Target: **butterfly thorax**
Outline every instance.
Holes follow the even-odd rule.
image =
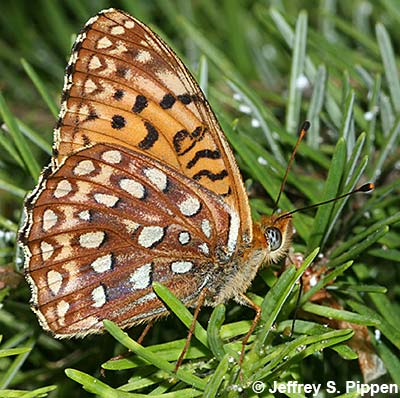
[[[259,222],[255,222],[253,226],[253,239],[251,243],[240,248],[239,253],[229,264],[225,264],[219,268],[219,273],[224,273],[224,278],[221,278],[218,272],[212,277],[213,281],[212,286],[212,299],[206,303],[213,306],[223,303],[232,298],[241,303],[240,295],[246,291],[255,277],[258,270],[261,266],[275,263],[285,256],[289,248],[293,231],[291,223],[291,217],[283,218],[279,218],[279,216],[273,215],[271,216],[263,216]],[[223,284],[217,283],[224,280]]]

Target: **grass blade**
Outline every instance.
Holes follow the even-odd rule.
[[[40,94],[42,98],[47,105],[50,111],[53,115],[55,119],[58,117],[58,107],[51,97],[43,82],[35,71],[29,63],[25,59],[21,59],[21,63],[25,71],[32,81]]]
[[[69,378],[82,385],[85,390],[101,397],[108,398],[142,398],[145,396],[142,394],[137,394],[125,392],[118,390],[113,389],[105,383],[96,378],[85,373],[74,369],[65,369],[65,373]]]
[[[13,360],[12,364],[8,368],[2,375],[0,379],[0,390],[8,387],[16,375],[27,359],[35,343],[35,339],[32,337],[24,344],[25,346],[21,353]]]
[[[204,391],[203,398],[211,398],[219,396],[218,391],[221,384],[224,380],[224,376],[228,372],[230,355],[226,354],[221,360],[218,365],[214,373],[208,381],[207,385]]]
[[[311,127],[306,136],[306,140],[308,145],[313,148],[317,149],[319,146],[321,137],[319,136],[320,124],[320,114],[323,107],[326,87],[327,73],[326,68],[323,64],[318,68],[316,78],[314,84],[313,93],[311,99],[309,108],[307,114],[307,120],[310,120]]]
[[[112,322],[107,320],[103,321],[105,327],[110,334],[123,345],[130,350],[135,353],[148,362],[172,376],[175,376],[174,369],[175,365],[168,362],[162,359],[155,353],[153,353],[149,350],[144,348],[133,340],[128,337],[128,335],[119,328]],[[203,380],[180,368],[176,373],[176,377],[188,384],[193,386],[199,389],[204,390],[206,384]]]
[[[207,329],[208,341],[209,346],[216,358],[220,360],[224,357],[225,353],[223,342],[220,336],[220,330],[224,322],[225,318],[225,307],[223,304],[219,304],[213,311],[210,318]]]
[[[14,117],[10,111],[6,103],[4,98],[0,92],[0,112],[9,130],[11,136],[20,154],[22,159],[28,170],[31,176],[35,179],[37,179],[40,173],[40,168],[37,162],[29,148],[26,141],[23,136]]]
[[[385,226],[380,228],[373,233],[366,237],[366,239],[357,244],[352,246],[350,250],[339,256],[334,258],[333,260],[329,262],[329,267],[335,267],[339,264],[349,261],[365,251],[367,248],[380,239],[385,235],[386,235],[389,230],[389,226]]]
[[[344,139],[340,138],[336,146],[335,152],[333,156],[331,165],[325,185],[324,192],[322,196],[321,201],[327,200],[336,197],[338,194],[341,181],[346,160],[346,148]],[[319,207],[314,221],[313,227],[308,244],[308,248],[313,248],[322,244],[327,240],[328,236],[326,235],[326,231],[330,222],[331,216],[335,203],[332,203]]]
[[[376,35],[384,67],[385,75],[388,85],[391,96],[392,103],[396,111],[400,113],[400,82],[398,70],[396,64],[395,56],[392,44],[390,38],[386,29],[383,24],[379,23],[376,26]]]
[[[184,304],[171,293],[169,289],[159,283],[156,282],[152,285],[155,292],[171,310],[184,324],[189,329],[192,323],[193,316]],[[206,347],[208,347],[208,343],[207,334],[206,330],[197,322],[196,323],[194,334],[199,341]]]
[[[300,123],[299,119],[300,115],[301,94],[302,92],[299,79],[304,78],[303,72],[305,59],[307,32],[307,15],[303,10],[299,15],[296,25],[293,47],[293,54],[291,72],[290,76],[289,95],[287,104],[287,108],[285,125],[288,132],[296,132]]]

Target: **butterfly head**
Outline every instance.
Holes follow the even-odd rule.
[[[266,260],[267,263],[275,263],[285,256],[290,247],[293,230],[291,222],[291,216],[285,217],[281,217],[277,215],[273,215],[271,216],[263,216],[260,223],[255,225],[255,237],[257,237],[260,243],[267,249]]]

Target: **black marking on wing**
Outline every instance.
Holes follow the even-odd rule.
[[[182,143],[186,137],[187,137],[191,134],[185,129],[179,131],[174,135],[173,140],[173,142],[175,151],[176,151],[179,155],[182,150]]]
[[[148,105],[148,101],[146,97],[142,95],[138,95],[136,98],[135,103],[132,109],[133,112],[135,113],[139,113],[143,111]]]
[[[181,156],[185,154],[189,151],[195,146],[197,142],[203,139],[206,129],[202,126],[198,126],[190,133],[185,129],[178,131],[173,138],[173,142],[174,148],[177,154]],[[185,149],[184,147],[185,141],[187,141],[186,145],[188,145]]]
[[[103,283],[100,283],[100,285],[103,289],[105,296],[105,300],[107,303],[110,299],[107,286]]]
[[[145,120],[144,124],[148,132],[145,138],[138,144],[139,148],[144,149],[150,149],[158,139],[159,135],[159,134],[155,127],[150,123],[146,121]]]
[[[69,97],[70,92],[70,88],[65,89],[62,93],[61,102],[62,103],[64,103]]]
[[[112,118],[111,127],[114,129],[121,129],[126,126],[126,121],[124,117],[120,115],[114,115]]]
[[[19,231],[18,236],[18,241],[20,244],[27,245],[28,243],[28,237],[26,235],[26,228],[23,228],[25,229]],[[29,270],[25,269],[25,273]],[[26,206],[27,210],[29,209]]]
[[[65,75],[70,75],[74,72],[75,68],[75,62],[73,63],[71,63],[67,65],[65,73],[67,74]]]
[[[110,269],[113,270],[115,266],[116,260],[115,256],[112,252],[111,254],[111,260]]]
[[[56,124],[55,129],[57,129],[61,127],[63,123],[63,118],[61,117],[59,117]]]
[[[211,172],[210,170],[204,169],[202,170],[201,170],[192,177],[195,180],[199,180],[204,176],[208,178],[212,181],[222,180],[223,179],[228,176],[228,172],[225,169],[220,172],[216,174]]]
[[[160,103],[161,108],[165,109],[169,109],[173,106],[176,101],[176,99],[172,94],[168,93],[166,94],[165,94],[163,98],[160,102],[159,105]]]
[[[81,36],[81,39],[75,42],[72,49],[71,53],[79,52],[83,44],[83,42],[85,38]],[[89,24],[91,25],[84,26],[79,32],[77,37],[79,37],[82,33],[86,32],[91,28],[93,24]]]
[[[99,117],[96,112],[96,111],[92,109],[93,110],[90,110],[89,114],[86,120],[88,121],[92,121],[99,118]]]
[[[226,197],[232,194],[232,190],[230,186],[227,191],[227,192],[220,194],[222,197]]]
[[[119,66],[116,68],[116,72],[117,76],[124,78],[125,78],[126,75],[129,70],[130,69],[125,67]]]
[[[187,105],[191,103],[192,102],[192,98],[190,94],[181,94],[183,95],[178,95],[177,97],[180,102],[182,102],[182,104]]]
[[[113,98],[117,100],[121,100],[124,95],[124,91],[120,89],[118,89],[114,92],[113,97]]]
[[[86,134],[82,134],[82,138],[84,146],[89,146],[91,144],[91,140],[89,138]]]
[[[186,167],[189,169],[193,167],[199,160],[203,158],[214,159],[219,159],[221,158],[221,154],[219,150],[214,150],[204,149],[206,150],[201,150],[197,151],[193,159],[188,162]]]

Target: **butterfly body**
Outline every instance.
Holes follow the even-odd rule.
[[[43,173],[39,183],[26,202],[26,222],[20,233],[20,240],[25,252],[26,275],[32,291],[33,308],[43,327],[58,337],[82,336],[103,331],[102,319],[111,319],[123,328],[151,320],[169,313],[152,289],[152,282],[159,282],[166,286],[188,306],[196,306],[200,296],[204,295],[204,304],[213,306],[231,299],[244,303],[243,296],[262,264],[275,261],[287,251],[291,234],[290,218],[266,217],[259,223],[252,223],[248,201],[236,162],[218,123],[198,85],[173,51],[145,25],[121,11],[106,10],[90,20],[77,38],[66,74],[62,105],[54,136],[54,153],[51,164]]]

